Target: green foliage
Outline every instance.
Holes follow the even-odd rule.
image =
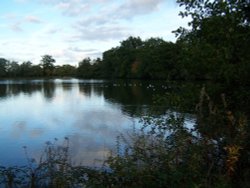
[[[55,63],[55,59],[52,59],[54,58],[50,55],[44,55],[43,57],[42,55],[41,65],[43,69],[43,76],[51,76],[53,75],[54,67],[53,63]]]
[[[151,38],[143,41],[139,38],[130,37],[126,40],[121,42],[121,46],[112,49],[104,52],[103,57],[103,62],[104,72],[106,73],[106,77],[125,78],[162,79],[172,79],[177,77],[177,71],[176,62],[178,53],[178,49],[174,43],[164,41],[163,39],[157,38]]]
[[[92,69],[91,62],[90,58],[86,58],[84,59],[80,62],[79,63],[77,71],[78,71],[77,73],[79,77],[91,78],[92,73]]]
[[[0,58],[0,77],[2,77],[6,76],[6,69],[7,63],[8,61],[6,59],[2,58]]]
[[[183,52],[183,63],[188,70],[190,75],[194,75],[195,78],[200,79],[206,79],[226,82],[230,84],[234,83],[246,85],[249,84],[247,77],[249,77],[249,56],[250,52],[248,47],[247,47],[250,41],[250,29],[249,18],[246,13],[249,11],[249,1],[223,1],[217,0],[211,1],[207,0],[201,1],[187,1],[179,0],[177,1],[180,5],[185,7],[185,11],[179,14],[184,17],[190,16],[193,20],[189,23],[191,27],[190,31],[179,28],[176,32],[179,37],[179,42],[184,45]]]
[[[237,187],[247,187],[249,184],[249,141],[248,143],[249,136],[248,131],[249,127],[247,119],[245,115],[236,113],[234,115],[230,110],[223,95],[220,103],[215,104],[207,93],[203,87],[200,94],[200,99],[197,105],[197,120],[195,125],[191,128],[187,126],[183,114],[179,114],[171,111],[160,117],[145,116],[142,120],[144,126],[140,131],[136,130],[126,138],[123,134],[117,138],[117,148],[116,152],[112,154],[106,162],[107,168],[110,168],[110,172],[105,174],[105,178],[98,179],[97,183],[110,187]]]
[[[70,77],[74,75],[76,75],[76,67],[66,64],[67,65],[57,66],[55,67],[54,74],[55,76],[64,77]]]

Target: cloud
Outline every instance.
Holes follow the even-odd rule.
[[[69,48],[65,47],[64,48],[54,49],[52,49],[48,50],[51,55],[56,59],[57,63],[62,64],[75,64],[84,58],[87,57],[85,53],[83,52],[77,52],[69,50]]]
[[[20,23],[15,23],[10,25],[10,29],[15,32],[22,32],[23,30]]]
[[[87,53],[86,54],[87,57],[98,58],[102,57],[102,55],[103,53],[99,51],[95,52],[91,52]]]
[[[35,0],[46,5],[52,6],[61,12],[65,16],[71,16],[72,28],[74,32],[68,35],[67,42],[76,42],[80,40],[84,40],[91,41],[96,40],[100,41],[119,40],[128,36],[133,35],[135,28],[129,22],[139,16],[146,15],[146,16],[151,14],[157,12],[160,5],[166,1],[162,0],[128,0],[124,1],[104,0]],[[123,27],[127,24],[130,24],[125,27]]]
[[[152,13],[152,12],[157,11],[157,7],[162,3],[165,1],[161,0],[130,0],[128,1],[127,1],[123,4],[118,7],[119,13],[122,18],[126,18],[128,19],[135,16],[140,15]]]
[[[91,48],[89,49],[83,49],[76,47],[69,47],[68,50],[74,52],[72,53],[77,53],[82,55],[83,53],[85,57],[89,57],[94,58],[100,57],[102,56],[102,52],[100,50]]]
[[[2,26],[3,28],[7,27],[8,28],[15,32],[22,32],[23,30],[21,25],[22,25],[20,20],[19,20],[17,15],[13,13],[9,13],[2,16],[2,17],[4,20]]]
[[[35,16],[30,15],[25,17],[25,21],[32,23],[34,23],[39,24],[43,22],[38,18]]]
[[[79,34],[72,37],[73,40],[91,40],[105,41],[123,38],[127,36],[129,36],[130,29],[126,27],[120,26],[110,26],[112,25],[106,26],[87,27],[80,25],[79,25],[75,27],[77,30]]]
[[[1,17],[10,21],[11,20],[15,20],[17,17],[18,16],[14,13],[8,13],[4,15]]]
[[[55,6],[59,9],[62,10],[65,15],[72,16],[76,16],[80,14],[86,13],[87,10],[88,12],[89,6],[89,5],[85,3],[78,1],[80,0],[76,0],[72,1],[73,0],[66,2],[60,2]]]
[[[98,50],[96,49],[83,49],[76,47],[71,47],[67,49],[75,52],[89,52],[87,53],[91,52],[94,52]]]
[[[103,3],[107,1],[109,0],[106,0],[68,0],[37,0],[37,2],[47,5],[53,5],[56,9],[61,10],[64,15],[70,16],[74,16],[83,15],[87,12],[89,11],[90,7],[95,5],[95,3]]]
[[[64,15],[84,18],[80,21],[85,25],[90,24],[96,25],[100,24],[113,23],[118,20],[129,20],[139,15],[143,15],[148,14],[155,12],[160,5],[165,1],[163,0],[129,0],[125,1],[101,0],[36,0],[39,2],[48,5],[52,5],[62,12]]]
[[[38,18],[35,16],[30,15],[23,17],[19,16],[15,14],[8,14],[3,17],[7,20],[6,22],[8,26],[12,31],[17,32],[23,32],[24,30],[23,28],[26,22],[27,23],[39,24],[43,22]]]
[[[156,12],[161,4],[165,1],[162,0],[128,0],[130,1],[126,1],[123,3],[107,4],[107,6],[101,8],[93,14],[84,16],[81,20],[77,21],[79,22],[77,23],[85,26],[100,25],[114,24],[117,24],[122,21],[127,20],[131,20],[137,17],[137,16],[150,14]]]
[[[50,34],[55,34],[61,31],[59,28],[48,28],[45,32],[45,33]]]

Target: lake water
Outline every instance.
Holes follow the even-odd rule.
[[[24,152],[23,146],[26,146],[30,157],[37,159],[41,156],[46,141],[53,142],[56,137],[59,143],[63,141],[65,136],[69,138],[70,148],[72,156],[72,161],[86,165],[94,165],[107,156],[111,148],[114,147],[116,137],[121,133],[125,133],[131,131],[132,127],[138,125],[139,115],[148,109],[153,103],[153,96],[156,94],[162,94],[167,90],[163,86],[163,82],[121,81],[89,80],[69,79],[55,79],[51,80],[0,80],[0,166],[17,165],[26,164],[26,158]]]

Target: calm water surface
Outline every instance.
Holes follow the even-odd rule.
[[[24,154],[23,146],[27,146],[30,157],[39,159],[46,141],[53,141],[56,137],[59,141],[63,141],[64,137],[68,137],[70,141],[71,154],[74,162],[86,165],[95,165],[96,161],[103,159],[114,145],[116,136],[122,133],[130,132],[134,124],[138,125],[138,115],[152,105],[153,95],[163,93],[164,89],[161,83],[151,83],[135,81],[121,81],[89,80],[67,79],[56,79],[54,80],[0,80],[0,165],[20,165],[26,163],[26,158]]]

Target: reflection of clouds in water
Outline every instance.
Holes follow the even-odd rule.
[[[112,111],[107,109],[105,111],[103,110],[98,110],[96,109],[92,111],[85,111],[81,113],[78,113],[76,119],[74,126],[85,131],[87,130],[90,131],[97,131],[99,132],[100,130],[104,131],[108,130],[111,131],[117,131],[113,129],[121,129],[124,124],[132,123],[121,113],[116,111]]]
[[[70,144],[72,157],[72,161],[78,164],[80,163],[84,165],[94,165],[98,166],[102,164],[103,159],[107,157],[111,149],[115,148],[114,147],[116,137],[122,132],[125,132],[125,129],[131,129],[130,124],[132,127],[132,122],[118,111],[108,110],[104,110],[85,111],[77,114],[77,118],[73,126],[81,132],[76,132],[70,136]]]
[[[42,129],[37,128],[35,129],[30,130],[29,134],[31,138],[35,138],[39,137],[43,135],[45,131]]]
[[[101,165],[103,160],[107,157],[111,148],[111,146],[114,142],[113,137],[112,139],[103,137],[102,138],[91,135],[73,134],[75,135],[70,136],[70,151],[71,157],[73,164],[78,165],[80,164],[83,165],[97,166]],[[112,140],[112,144],[107,142],[111,142]],[[106,140],[109,139],[111,140]]]
[[[13,129],[12,127],[11,132],[12,137],[16,138],[20,138],[23,134],[23,133],[27,131],[27,125],[25,121],[17,121],[19,122],[15,122],[13,125]]]
[[[11,132],[11,136],[16,139],[19,139],[25,136],[28,136],[30,138],[36,138],[42,136],[44,133],[45,132],[43,128],[35,127],[35,128],[28,126],[27,122],[23,121],[18,121],[20,122],[15,122],[12,127]]]

